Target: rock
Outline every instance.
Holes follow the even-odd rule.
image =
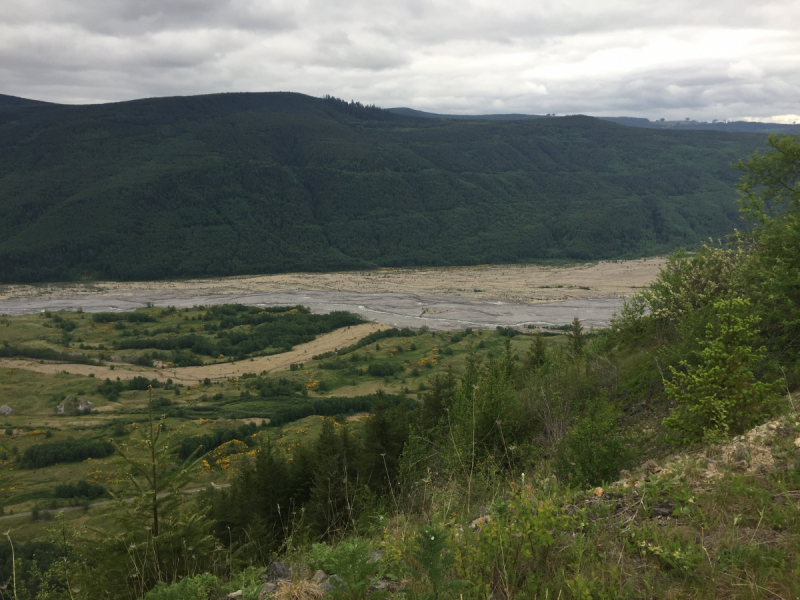
[[[800,437],[799,437],[795,439],[794,444],[795,447],[800,448]]]
[[[274,562],[268,566],[265,573],[261,578],[264,581],[274,582],[291,579],[291,571],[285,563],[281,562]]]
[[[368,593],[379,591],[389,590],[393,583],[389,580],[383,579],[379,579],[372,584],[368,589]]]
[[[277,584],[273,583],[266,583],[261,590],[258,596],[259,600],[264,600],[265,597],[274,593],[277,589]]]
[[[482,527],[492,520],[491,514],[485,516],[479,517],[471,522],[469,525],[470,529],[476,530]]]
[[[672,515],[674,511],[674,507],[672,503],[668,502],[662,502],[653,507],[653,515],[659,517],[668,517]]]
[[[733,464],[732,467],[733,470],[739,472],[743,472],[747,470],[748,466],[747,462],[743,460]]]
[[[312,579],[314,582],[320,584],[328,579],[328,577],[326,573],[322,570],[318,570],[313,576]]]
[[[368,560],[368,562],[373,563],[377,563],[381,561],[384,557],[385,553],[381,550],[377,550],[379,551],[372,551]]]
[[[91,411],[94,405],[92,402],[74,397],[68,397],[56,406],[55,411],[56,415],[61,415],[68,416],[87,413]]]
[[[13,412],[13,408],[6,404],[1,406],[0,407],[0,415],[6,417],[10,416]]]
[[[238,590],[229,594],[225,597],[225,600],[240,600],[243,596],[243,592],[242,590]]]
[[[731,454],[730,461],[736,463],[741,462],[745,462],[749,457],[749,452],[746,446],[740,444],[735,445]]]
[[[642,468],[645,474],[655,474],[659,473],[662,469],[655,460],[650,459],[643,464]]]
[[[344,584],[342,580],[335,574],[328,577],[320,586],[320,587],[326,594],[331,591],[335,589],[343,588]]]

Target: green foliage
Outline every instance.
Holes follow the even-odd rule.
[[[556,463],[559,476],[570,480],[573,484],[581,486],[594,486],[613,481],[617,478],[621,470],[630,466],[633,458],[632,453],[625,440],[619,433],[616,421],[619,416],[618,410],[612,405],[600,399],[595,399],[588,402],[582,414],[557,446]]]
[[[747,272],[757,307],[762,317],[762,326],[770,352],[784,356],[783,361],[798,364],[800,357],[800,257],[796,250],[800,245],[800,136],[784,136],[772,135],[767,139],[772,151],[764,155],[756,153],[747,163],[739,162],[738,168],[746,173],[738,185],[741,196],[741,212],[757,223],[756,227],[741,236],[747,247],[753,247],[753,258]]]
[[[491,518],[473,532],[466,530],[460,543],[453,545],[452,550],[455,556],[455,576],[470,581],[480,596],[486,596],[495,590],[501,591],[506,597],[514,597],[530,584],[530,578],[546,584],[547,573],[545,569],[552,547],[571,534],[579,524],[579,517],[570,515],[550,498],[550,490],[546,489],[535,492],[530,485],[513,485],[508,499],[500,500],[491,507]]]
[[[48,360],[81,364],[98,365],[99,361],[83,354],[61,352],[48,348],[38,348],[26,346],[12,346],[4,344],[0,349],[0,358],[7,358],[24,357],[39,360]]]
[[[419,595],[420,600],[437,600],[450,597],[459,590],[463,590],[468,581],[447,578],[455,562],[455,555],[448,548],[448,533],[441,527],[437,525],[426,525],[421,528],[417,537],[417,544],[412,553],[413,558],[416,559],[419,571],[425,575],[430,590]]]
[[[537,332],[533,337],[531,344],[526,355],[525,366],[527,371],[535,371],[541,368],[545,363],[547,359],[547,355],[544,337],[541,332]]]
[[[110,442],[87,439],[69,439],[64,441],[50,442],[31,446],[25,450],[20,461],[21,467],[29,469],[40,468],[61,463],[80,462],[90,458],[104,458],[114,453],[114,447]]]
[[[16,559],[16,572],[18,596],[35,598],[41,583],[41,573],[50,571],[53,564],[57,566],[62,555],[62,549],[51,540],[46,541],[30,541],[22,543],[14,542],[14,555]],[[13,581],[12,551],[11,544],[5,539],[4,543],[0,544],[0,576],[3,582],[9,582]],[[5,596],[13,598],[13,587],[9,585]]]
[[[140,598],[160,582],[170,584],[203,571],[215,561],[215,542],[210,533],[213,523],[206,517],[207,509],[201,509],[183,501],[181,491],[191,479],[197,460],[174,464],[172,457],[173,449],[169,434],[162,440],[163,423],[154,421],[152,410],[152,389],[148,423],[140,438],[117,447],[123,475],[132,498],[128,499],[125,493],[116,494],[117,510],[113,513],[114,533],[95,531],[96,539],[84,538],[81,545],[86,564],[79,578],[86,595],[93,598]]]
[[[220,428],[211,433],[199,436],[194,436],[186,438],[180,442],[177,454],[181,460],[185,460],[194,455],[202,455],[213,450],[223,444],[233,440],[238,440],[250,446],[254,443],[253,435],[259,430],[258,426],[252,423],[248,423],[236,428]]]
[[[233,475],[230,488],[209,494],[207,498],[220,538],[227,543],[232,539],[240,556],[265,560],[291,538],[334,539],[348,532],[370,531],[375,513],[382,511],[386,500],[394,494],[397,487],[399,457],[408,438],[413,401],[401,401],[378,394],[372,407],[373,413],[364,425],[363,436],[355,436],[352,425],[340,425],[332,419],[325,419],[319,437],[311,444],[302,444],[292,449],[289,457],[269,440],[259,447],[254,460],[241,463]]]
[[[295,271],[323,271],[381,266],[452,265],[563,259],[599,259],[662,253],[730,232],[738,222],[731,193],[734,185],[725,164],[762,146],[762,135],[648,130],[622,126],[583,116],[519,121],[471,122],[417,119],[378,110],[352,112],[332,102],[294,93],[208,95],[90,106],[0,106],[0,138],[15,141],[0,156],[6,176],[0,187],[0,280],[4,282],[78,279],[82,276],[127,280]]]
[[[313,544],[310,557],[312,568],[324,570],[327,574],[336,574],[341,580],[343,585],[334,588],[330,593],[330,597],[351,600],[362,600],[368,597],[368,589],[379,572],[380,566],[379,562],[373,559],[370,541],[356,537],[351,537],[331,547],[321,544]]]
[[[144,600],[213,600],[218,596],[214,593],[220,588],[220,582],[216,576],[211,574],[206,573],[182,579],[178,582],[169,585],[163,582],[160,582],[144,596]]]
[[[707,245],[703,245],[696,254],[691,256],[682,251],[672,255],[649,290],[643,292],[641,297],[651,312],[653,319],[663,328],[674,328],[690,314],[701,312],[720,298],[744,291],[741,275],[741,267],[748,259],[747,253],[741,248],[719,248]],[[641,300],[637,300],[631,310],[641,311]],[[635,324],[632,311],[628,316],[631,325]],[[696,334],[701,332],[691,332],[691,338]]]
[[[350,398],[344,397],[333,397],[319,400],[299,402],[287,407],[280,408],[270,412],[270,426],[275,427],[313,415],[332,416],[342,413],[369,411],[377,395],[368,395]]]
[[[82,480],[76,483],[67,483],[57,485],[54,491],[55,498],[67,498],[65,499],[78,498],[92,500],[103,497],[108,497],[108,491],[102,486],[98,484]]]
[[[754,373],[764,358],[766,349],[757,346],[759,317],[753,314],[750,300],[730,297],[713,303],[713,320],[707,326],[697,367],[681,360],[682,371],[671,366],[672,380],[664,383],[668,396],[678,403],[678,407],[663,423],[685,438],[692,440],[700,439],[712,443],[733,434],[741,433],[769,413],[768,403],[775,395],[776,385],[756,380]]]
[[[416,331],[406,328],[399,329],[394,328],[384,330],[380,330],[367,335],[356,343],[346,347],[337,349],[334,354],[341,355],[345,355],[383,339],[392,338],[409,338],[417,335]],[[314,355],[314,359],[321,358]]]
[[[212,306],[204,316],[205,330],[211,331],[219,330],[214,338],[196,333],[185,335],[123,337],[114,343],[117,349],[150,349],[175,352],[190,351],[195,354],[216,358],[220,355],[242,358],[272,348],[289,349],[293,346],[314,340],[316,336],[344,327],[363,323],[361,316],[343,311],[335,311],[323,315],[310,313],[307,309],[281,307],[283,312],[265,310],[261,307],[248,307],[241,305]],[[229,315],[221,311],[226,308],[236,311]],[[213,325],[213,319],[219,319],[218,325]]]
[[[583,351],[585,341],[585,337],[583,333],[583,328],[578,317],[574,317],[572,322],[566,335],[570,349],[575,356],[580,356]]]
[[[500,360],[490,362],[485,369],[479,369],[478,364],[469,364],[455,394],[447,425],[453,445],[449,459],[451,466],[466,474],[474,471],[476,462],[490,456],[505,462],[509,459],[508,447],[516,443],[524,427],[519,399],[514,387],[513,374],[513,360],[510,354],[506,352]]]
[[[654,558],[658,560],[664,568],[678,578],[693,578],[698,576],[699,569],[707,557],[699,545],[688,541],[675,534],[671,535],[662,533],[657,527],[644,527],[639,530],[631,530],[631,543],[641,554],[645,559]]]
[[[394,376],[396,369],[394,365],[390,363],[382,362],[373,362],[368,366],[367,371],[369,375],[379,377]]]

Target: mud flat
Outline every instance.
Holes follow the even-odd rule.
[[[625,298],[652,283],[665,259],[646,259],[633,261],[604,262],[568,267],[549,267],[525,265],[419,269],[387,269],[339,273],[308,274],[304,273],[261,276],[152,282],[103,282],[90,284],[20,285],[0,286],[0,314],[17,315],[47,310],[128,311],[148,305],[185,307],[226,303],[239,303],[251,305],[306,305],[316,314],[345,309],[362,315],[367,319],[399,327],[427,327],[437,330],[454,330],[472,328],[493,329],[499,325],[517,327],[565,324],[577,316],[587,325],[605,326]]]

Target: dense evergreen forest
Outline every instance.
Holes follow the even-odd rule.
[[[446,121],[416,118],[332,98],[319,99],[290,92],[166,98],[88,106],[0,102],[0,283],[85,279],[146,279],[295,271],[318,271],[385,266],[446,265],[635,257],[663,253],[729,233],[738,225],[731,161],[764,146],[764,136],[710,131],[665,131],[626,127],[585,116],[513,121]]]

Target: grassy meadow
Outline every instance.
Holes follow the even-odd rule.
[[[209,308],[166,309],[153,307],[129,313],[102,313],[100,317],[87,313],[63,311],[4,317],[0,323],[0,344],[3,348],[51,350],[63,359],[75,354],[78,359],[119,367],[120,380],[105,381],[100,378],[66,373],[47,374],[36,371],[36,365],[53,362],[19,356],[25,368],[0,367],[0,404],[13,408],[10,415],[0,418],[0,456],[3,460],[0,481],[0,503],[6,516],[39,509],[39,524],[28,515],[7,521],[19,540],[35,540],[44,537],[49,513],[75,505],[83,508],[65,513],[76,526],[90,525],[111,508],[107,506],[87,507],[109,499],[56,498],[54,492],[59,483],[94,482],[114,492],[121,482],[120,463],[114,455],[23,469],[21,462],[30,447],[74,440],[126,442],[147,425],[149,385],[153,385],[154,409],[173,442],[239,428],[249,423],[255,427],[246,452],[210,452],[205,466],[194,473],[189,489],[228,482],[229,454],[244,456],[268,437],[288,456],[301,441],[309,443],[318,437],[323,419],[334,416],[336,426],[358,431],[368,417],[363,399],[382,391],[391,396],[418,398],[432,387],[432,380],[450,369],[460,373],[470,352],[487,360],[502,355],[507,341],[519,362],[530,346],[530,332],[491,331],[439,332],[405,330],[374,334],[347,348],[332,350],[278,373],[248,373],[221,381],[199,380],[195,385],[154,381],[136,375],[136,363],[143,353],[159,350],[118,348],[128,340],[148,341],[154,345],[187,334],[211,340],[220,332],[244,338],[254,326],[207,319]],[[93,403],[86,413],[57,414],[56,407],[72,398]],[[211,365],[229,358],[201,356],[189,349],[184,350],[184,360]],[[295,306],[271,314],[281,318],[302,314]],[[228,311],[224,308],[216,313],[259,314],[252,309]],[[559,344],[563,338],[555,332],[548,332],[550,343]],[[276,352],[283,348],[269,347],[265,352]]]

